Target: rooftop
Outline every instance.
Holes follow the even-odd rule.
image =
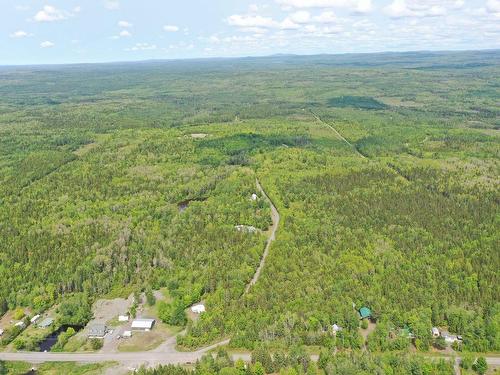
[[[363,319],[368,318],[372,316],[372,314],[371,310],[367,307],[363,307],[359,309],[359,313],[362,320]]]
[[[153,326],[155,322],[155,319],[136,319],[132,321],[131,328],[134,329],[151,329]]]
[[[54,320],[53,318],[46,318],[37,325],[42,328],[46,328],[53,324]]]

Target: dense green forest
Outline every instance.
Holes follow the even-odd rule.
[[[499,123],[500,52],[486,52],[428,53],[259,58],[90,65],[24,67],[0,67],[0,315],[18,307],[30,307],[34,313],[44,311],[70,295],[86,304],[101,296],[124,296],[135,291],[167,287],[175,302],[166,311],[181,310],[203,299],[208,309],[197,322],[187,322],[188,334],[177,339],[181,346],[193,348],[230,336],[232,347],[253,349],[262,343],[276,350],[302,345],[334,349],[367,348],[375,352],[404,350],[412,344],[422,352],[436,344],[429,330],[436,325],[464,337],[457,350],[480,352],[500,351],[500,307]],[[260,278],[247,294],[242,293],[259,265],[271,220],[271,209],[256,187],[257,178],[281,214],[281,223]],[[365,341],[360,332],[357,308],[369,306],[378,325]],[[361,357],[349,361],[340,357],[327,363],[330,368],[369,361]],[[375,367],[401,366],[388,357],[372,362]],[[235,230],[236,225],[255,226],[256,232]],[[398,335],[403,327],[412,333],[413,340]],[[344,328],[335,335],[330,331],[333,323]],[[450,373],[445,365],[436,373]]]
[[[227,352],[219,351],[215,357],[206,356],[196,363],[193,369],[188,369],[177,366],[167,365],[152,369],[139,369],[138,375],[262,375],[272,373],[283,375],[299,375],[303,374],[312,375],[320,374],[333,375],[357,375],[390,374],[408,375],[412,374],[433,375],[454,375],[453,364],[442,359],[435,360],[399,353],[389,354],[376,356],[365,353],[340,354],[336,356],[326,354],[322,354],[317,363],[310,360],[309,356],[302,349],[297,347],[290,350],[289,354],[282,352],[277,353],[272,359],[266,351],[256,350],[252,355],[251,365],[246,365],[242,360],[232,361]]]

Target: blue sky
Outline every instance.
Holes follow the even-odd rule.
[[[425,50],[447,50],[500,48],[500,0],[49,0],[0,0],[0,65],[119,61],[205,57],[224,57],[266,55],[278,53],[292,53],[301,54]]]

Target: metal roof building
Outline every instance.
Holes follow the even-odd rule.
[[[132,321],[131,328],[134,330],[151,330],[153,327],[155,323],[155,319],[136,319]]]
[[[371,310],[367,307],[363,307],[359,309],[359,314],[361,319],[369,318],[373,315],[372,314]]]
[[[38,324],[38,327],[43,328],[47,328],[53,324],[54,323],[54,319],[52,318],[46,318]]]

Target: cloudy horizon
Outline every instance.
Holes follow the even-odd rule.
[[[496,49],[500,47],[500,0],[280,0],[242,1],[217,0],[208,5],[204,1],[190,0],[174,4],[157,1],[141,2],[129,0],[58,0],[50,1],[27,0],[3,3],[0,18],[1,65],[127,61],[158,59],[258,56],[276,54],[364,53],[390,51]]]

